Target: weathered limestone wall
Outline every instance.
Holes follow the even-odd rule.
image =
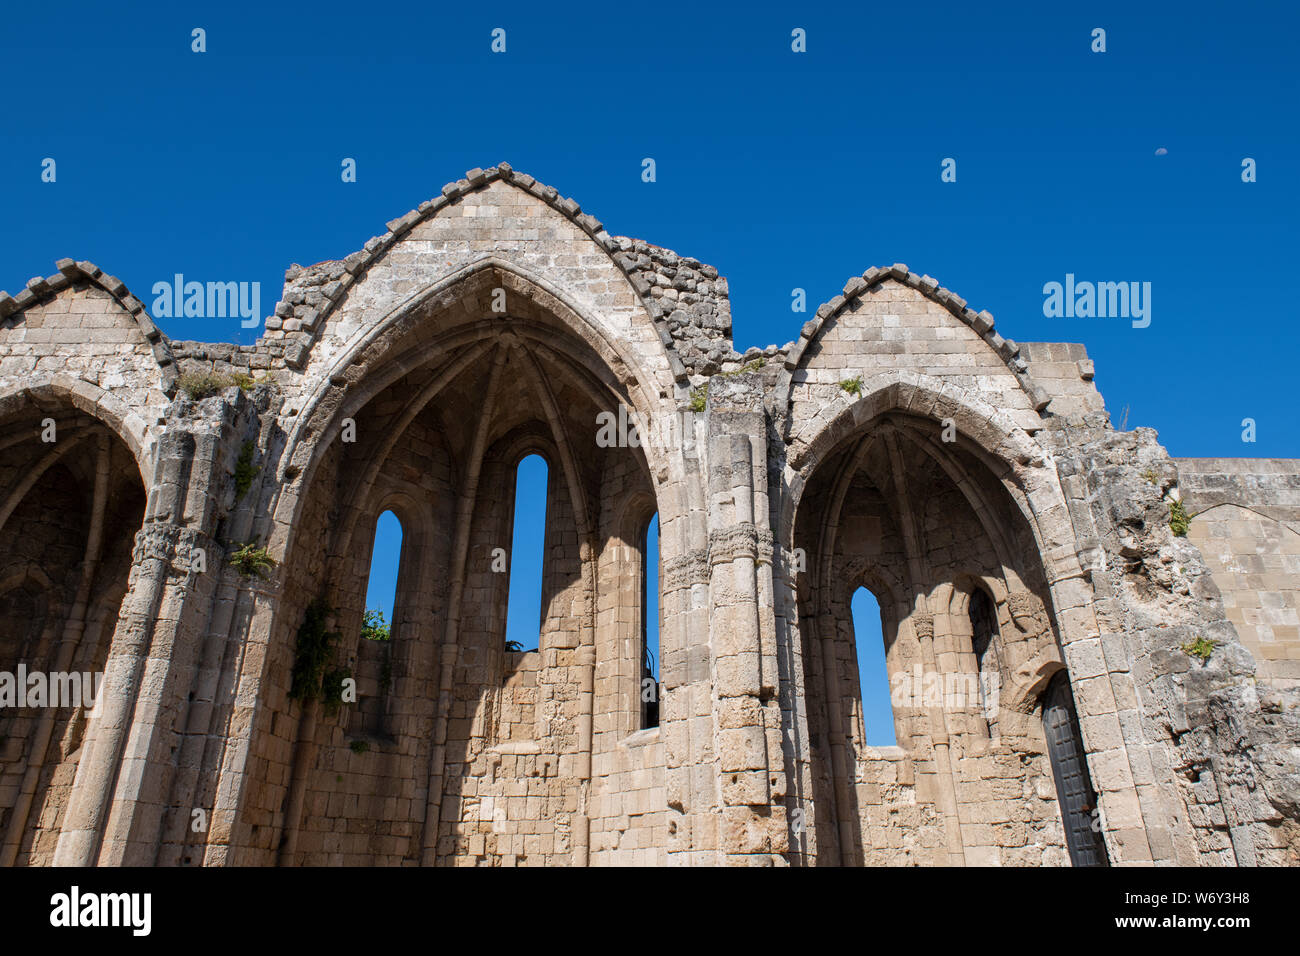
[[[1294,459],[1175,459],[1181,495],[1192,518],[1187,537],[1199,548],[1222,595],[1227,615],[1245,646],[1257,660],[1259,678],[1284,687],[1300,686],[1300,463]]]
[[[52,861],[95,693],[94,676],[102,673],[131,565],[131,541],[142,515],[143,493],[131,453],[88,416],[62,414],[57,419],[67,445],[71,450],[43,472],[33,473],[22,455],[30,454],[48,462],[52,446],[38,444],[39,422],[28,424],[28,440],[7,444],[15,465],[0,468],[0,488],[20,489],[39,477],[40,495],[11,496],[0,505],[4,516],[0,538],[0,670],[13,674],[21,662],[30,673],[76,673],[84,694],[85,706],[54,710],[44,706],[5,707],[0,714],[0,834],[6,835],[5,852],[30,865],[47,865]],[[95,504],[100,463],[103,469],[102,505]]]
[[[1095,366],[1081,343],[1020,343],[1020,356],[1026,360],[1029,372],[1037,383],[1051,396],[1051,412],[1053,416],[1066,416],[1079,417],[1090,413],[1105,412],[1105,403],[1095,384]]]
[[[1295,864],[1296,858],[1295,751],[1280,744],[1300,732],[1295,695],[1258,692],[1255,661],[1230,622],[1209,568],[1192,541],[1172,534],[1168,499],[1179,490],[1179,471],[1148,428],[1116,434],[1101,417],[1063,421],[1047,433],[1073,501],[1072,512],[1085,555],[1102,630],[1104,675],[1114,693],[1145,823],[1144,839],[1156,860],[1222,865]],[[1204,661],[1189,652],[1198,639],[1215,642],[1212,654]]]
[[[1021,428],[1041,428],[1031,395],[1027,394],[1014,368],[971,326],[951,313],[950,307],[931,298],[923,282],[900,266],[873,276],[869,285],[859,278],[857,291],[841,305],[831,309],[800,351],[786,360],[790,380],[788,442],[793,449],[808,444],[837,414],[855,401],[855,394],[841,387],[840,382],[860,378],[864,395],[905,371],[960,390],[991,404]]]
[[[1031,711],[1042,667],[1061,663],[1041,596],[1020,585],[1022,575],[1001,566],[995,545],[958,488],[923,450],[899,447],[900,476],[891,476],[891,448],[864,448],[838,511],[829,481],[809,487],[802,505],[813,521],[834,521],[834,562],[807,578],[801,600],[817,613],[805,617],[803,649],[814,751],[818,753],[823,783],[816,815],[819,859],[882,865],[915,864],[1041,865],[1067,862],[1041,722]],[[857,649],[849,605],[858,586],[874,591],[882,608],[897,747],[878,748],[865,746]],[[988,589],[999,622],[996,647],[983,675],[972,644],[968,603],[974,588]],[[914,534],[924,550],[915,556],[926,569],[922,612],[911,579],[908,534]],[[896,509],[901,487],[916,501],[915,532],[899,531],[911,518]],[[834,740],[843,736],[846,783],[836,790]],[[795,540],[814,554],[824,548],[807,528]],[[966,461],[963,481],[978,481],[978,465]],[[826,652],[832,653],[834,674],[827,675]],[[833,475],[844,467],[843,461],[828,463]],[[829,811],[843,801],[838,823]],[[848,848],[841,831],[847,820],[850,832]],[[1023,578],[1042,584],[1041,571]],[[943,720],[936,722],[934,707],[943,707]]]
[[[20,662],[30,672],[104,674],[133,561],[132,545],[144,514],[146,489],[151,490],[160,424],[175,388],[176,368],[167,342],[122,283],[89,263],[64,259],[53,276],[33,278],[16,297],[0,293],[0,670],[13,674]],[[54,859],[92,727],[88,707],[4,710],[0,721],[0,863],[48,864]],[[93,784],[105,789],[109,782],[102,776]]]
[[[1300,840],[1300,709],[1295,530],[1300,504],[1296,462],[1171,461],[1149,430],[1113,431],[1082,345],[1010,342],[959,296],[898,264],[854,277],[786,346],[734,350],[727,280],[709,265],[608,231],[573,201],[505,165],[471,171],[343,260],[289,268],[284,292],[256,345],[169,342],[119,281],[72,259],[13,298],[0,292],[0,618],[0,668],[54,661],[106,672],[103,713],[0,713],[0,828],[5,862],[194,865],[1067,864],[1083,841],[1113,864],[1294,864]],[[504,642],[509,578],[492,564],[511,541],[515,466],[534,452],[550,467],[539,649],[514,653]],[[866,746],[850,602],[861,585],[881,600],[889,676],[923,681],[895,710],[896,748]],[[383,645],[360,638],[375,522],[389,508],[403,524],[403,545],[391,639]],[[356,680],[359,701],[327,699],[319,684],[291,699],[305,618],[319,600],[337,637],[325,662]],[[659,724],[643,706],[645,527],[660,518]],[[1071,734],[1092,788],[1063,797],[1044,725],[1049,689],[1064,682],[1078,721]],[[597,441],[598,415],[622,412],[641,440]],[[1171,534],[1168,501],[1179,495],[1194,513],[1189,539]],[[239,549],[266,548],[261,574],[231,565]],[[926,673],[962,697],[924,700]],[[65,437],[52,448],[35,437],[47,417]],[[197,375],[217,376],[215,394],[197,398]]]
[[[339,557],[343,568],[335,587],[314,592],[330,596],[345,663],[357,682],[357,703],[320,716],[319,739],[293,862],[298,865],[401,865],[408,855],[425,795],[420,783],[433,716],[429,703],[435,694],[429,651],[444,620],[446,565],[453,482],[451,458],[435,421],[424,415],[408,425],[409,442],[393,450],[389,468],[379,475],[369,503],[334,521],[354,520],[357,530],[352,551]],[[361,637],[376,522],[385,510],[392,510],[402,526],[401,552],[390,640],[381,643]],[[340,471],[346,474],[363,466],[355,448]]]

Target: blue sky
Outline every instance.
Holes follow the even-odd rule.
[[[270,5],[10,5],[3,15],[6,121],[0,160],[0,286],[13,293],[64,256],[92,260],[149,302],[152,285],[179,272],[194,280],[260,281],[264,315],[275,305],[286,265],[343,257],[468,168],[507,161],[576,199],[614,232],[639,237],[716,265],[730,282],[737,347],[791,341],[806,316],[790,313],[791,289],[806,288],[810,311],[869,266],[903,261],[992,313],[1012,339],[1085,342],[1113,418],[1155,427],[1173,455],[1300,456],[1292,387],[1298,340],[1293,291],[1300,203],[1297,170],[1296,4],[1246,3],[920,3],[817,9],[805,4],[670,7],[621,4],[367,5],[319,3],[296,10]],[[1136,330],[1125,320],[1044,318],[1042,286],[1069,273],[1088,280],[1152,282],[1152,325]],[[252,341],[235,320],[160,320],[173,338]],[[358,182],[340,182],[342,158],[358,160]],[[191,28],[207,30],[207,53],[191,53]],[[957,159],[957,183],[940,182],[940,161]],[[1258,182],[1241,182],[1242,158],[1257,161]],[[793,28],[807,30],[807,53],[790,51]],[[1093,28],[1107,30],[1107,52],[1090,52]],[[57,160],[57,182],[40,182],[43,158]],[[1240,441],[1244,417],[1257,420],[1257,443]],[[506,53],[489,51],[494,27],[506,29]],[[641,182],[642,158],[656,159],[657,182]]]

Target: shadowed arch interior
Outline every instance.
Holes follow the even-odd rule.
[[[356,537],[372,525],[378,504],[398,494],[411,503],[402,520],[404,535],[384,736],[358,737],[320,701],[297,711],[283,686],[269,688],[267,720],[277,711],[294,721],[296,758],[274,757],[271,738],[255,734],[254,747],[292,768],[287,786],[266,788],[266,809],[301,806],[278,832],[250,833],[282,862],[439,862],[461,852],[465,816],[531,828],[518,845],[561,863],[593,851],[573,836],[573,816],[592,784],[588,765],[607,731],[642,723],[637,696],[597,674],[637,676],[644,657],[638,622],[618,609],[624,603],[640,612],[641,589],[626,594],[618,566],[641,568],[645,538],[626,540],[621,530],[627,501],[655,501],[646,448],[619,436],[611,443],[598,436],[597,417],[625,405],[638,388],[562,322],[527,296],[507,294],[508,312],[494,315],[491,284],[467,284],[452,304],[400,321],[367,348],[373,376],[363,374],[316,408],[334,416],[323,430],[332,438],[305,467],[298,484],[298,528],[284,562],[291,591],[325,598],[343,648],[355,648],[363,626],[365,565],[357,559]],[[520,572],[514,531],[525,520],[544,516],[543,556],[531,568],[541,579],[540,607],[532,612],[533,640],[508,645],[517,604],[510,591]],[[290,665],[304,608],[285,601],[275,627],[270,676]],[[517,477],[532,454],[549,464],[541,506],[534,499],[526,515],[516,512]],[[318,829],[316,809],[326,808],[342,777],[343,789],[357,787],[358,803],[343,833]],[[512,805],[514,779],[531,775],[548,782],[543,804]],[[597,621],[606,616],[627,630],[627,638],[596,645]],[[584,813],[587,833],[603,824]],[[508,552],[507,574],[495,559]]]
[[[816,809],[814,832],[818,863],[949,864],[996,857],[1007,852],[1005,836],[974,823],[968,808],[1020,822],[1024,852],[1066,851],[1053,789],[1044,785],[1027,798],[1024,787],[1053,779],[1039,718],[1005,710],[996,693],[1028,660],[1059,655],[1048,585],[1034,534],[997,477],[971,449],[941,439],[941,423],[893,412],[867,422],[822,459],[804,487],[795,528],[795,546],[811,557],[798,591],[811,755],[807,767]],[[897,745],[877,748],[869,730],[864,738],[859,704],[871,696],[861,682],[859,606],[865,585],[878,596]],[[913,836],[898,842],[900,824]]]
[[[87,730],[86,720],[100,688],[132,562],[132,548],[144,515],[145,495],[135,456],[113,427],[75,407],[67,397],[46,392],[30,393],[24,403],[5,403],[9,416],[0,422],[0,647],[0,674],[7,675],[0,697],[0,865],[48,865],[53,859]],[[18,674],[40,675],[41,693],[29,680],[19,687]]]

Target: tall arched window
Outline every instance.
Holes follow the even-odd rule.
[[[376,522],[361,634],[356,657],[358,697],[354,730],[364,733],[379,735],[386,731],[387,700],[393,677],[393,648],[396,598],[404,529],[393,511],[385,511]]]
[[[897,744],[891,695],[891,687],[886,661],[882,612],[876,596],[865,587],[861,587],[854,593],[851,603],[852,621],[857,654],[865,743],[869,746],[892,746]]]
[[[642,592],[641,597],[642,617],[642,661],[640,687],[641,691],[641,727],[648,728],[659,726],[661,693],[659,615],[659,525],[657,511],[651,518],[646,528],[642,542]]]
[[[512,650],[534,650],[540,647],[547,511],[548,467],[546,461],[538,455],[529,455],[521,460],[517,468],[507,607],[506,648]]]

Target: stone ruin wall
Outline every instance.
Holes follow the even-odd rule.
[[[1199,549],[1221,593],[1228,618],[1257,663],[1259,676],[1278,686],[1294,687],[1300,684],[1300,482],[1295,461],[1275,459],[1176,459],[1180,488],[1192,518],[1188,538]]]
[[[1010,342],[958,296],[899,264],[857,276],[782,348],[734,350],[726,281],[712,267],[638,240],[611,236],[573,201],[505,166],[471,172],[346,259],[288,270],[284,294],[255,346],[168,341],[120,281],[72,259],[0,306],[0,492],[11,498],[43,451],[31,431],[45,416],[98,437],[43,474],[40,502],[19,494],[0,541],[0,601],[46,608],[40,647],[72,633],[78,662],[108,671],[108,722],[15,712],[0,745],[0,806],[16,808],[0,819],[7,862],[460,865],[716,863],[1054,865],[1070,861],[1041,719],[1043,687],[1067,672],[1111,863],[1296,864],[1298,833],[1295,462],[1170,459],[1149,430],[1113,431],[1082,345]],[[922,668],[994,678],[1000,696],[957,709],[896,708],[897,748],[865,745],[849,602],[857,585],[878,592],[891,676]],[[514,461],[534,449],[551,463],[541,649],[519,654],[502,648],[507,577],[489,571],[491,549],[509,538]],[[325,592],[363,702],[336,712],[290,699],[295,641],[311,600]],[[389,686],[377,650],[359,638],[373,522],[391,507],[404,529]],[[640,529],[657,509],[661,524],[661,725],[639,727]],[[620,401],[643,423],[676,425],[668,446],[600,451],[590,446],[590,415]],[[220,556],[212,574],[193,572],[193,555],[263,541],[278,563],[267,579],[240,577]],[[997,627],[997,662],[977,662],[967,612],[976,588],[990,595]],[[254,381],[193,401],[177,385],[196,373],[252,375]],[[1167,501],[1178,494],[1194,514],[1187,539],[1170,533]],[[493,329],[490,295],[503,287],[510,302],[511,331]],[[242,495],[235,487],[236,460],[250,442],[257,471]],[[106,471],[107,514],[93,518],[96,467]],[[1218,642],[1205,664],[1181,649],[1200,636]],[[355,447],[336,440],[345,413],[366,437]],[[46,658],[6,632],[9,658]],[[76,612],[76,588],[90,565],[90,608]],[[440,396],[405,419],[412,397],[429,388]],[[93,526],[110,545],[80,553]],[[187,826],[196,807],[211,821],[201,833]],[[946,421],[961,435],[954,448],[938,437]]]

